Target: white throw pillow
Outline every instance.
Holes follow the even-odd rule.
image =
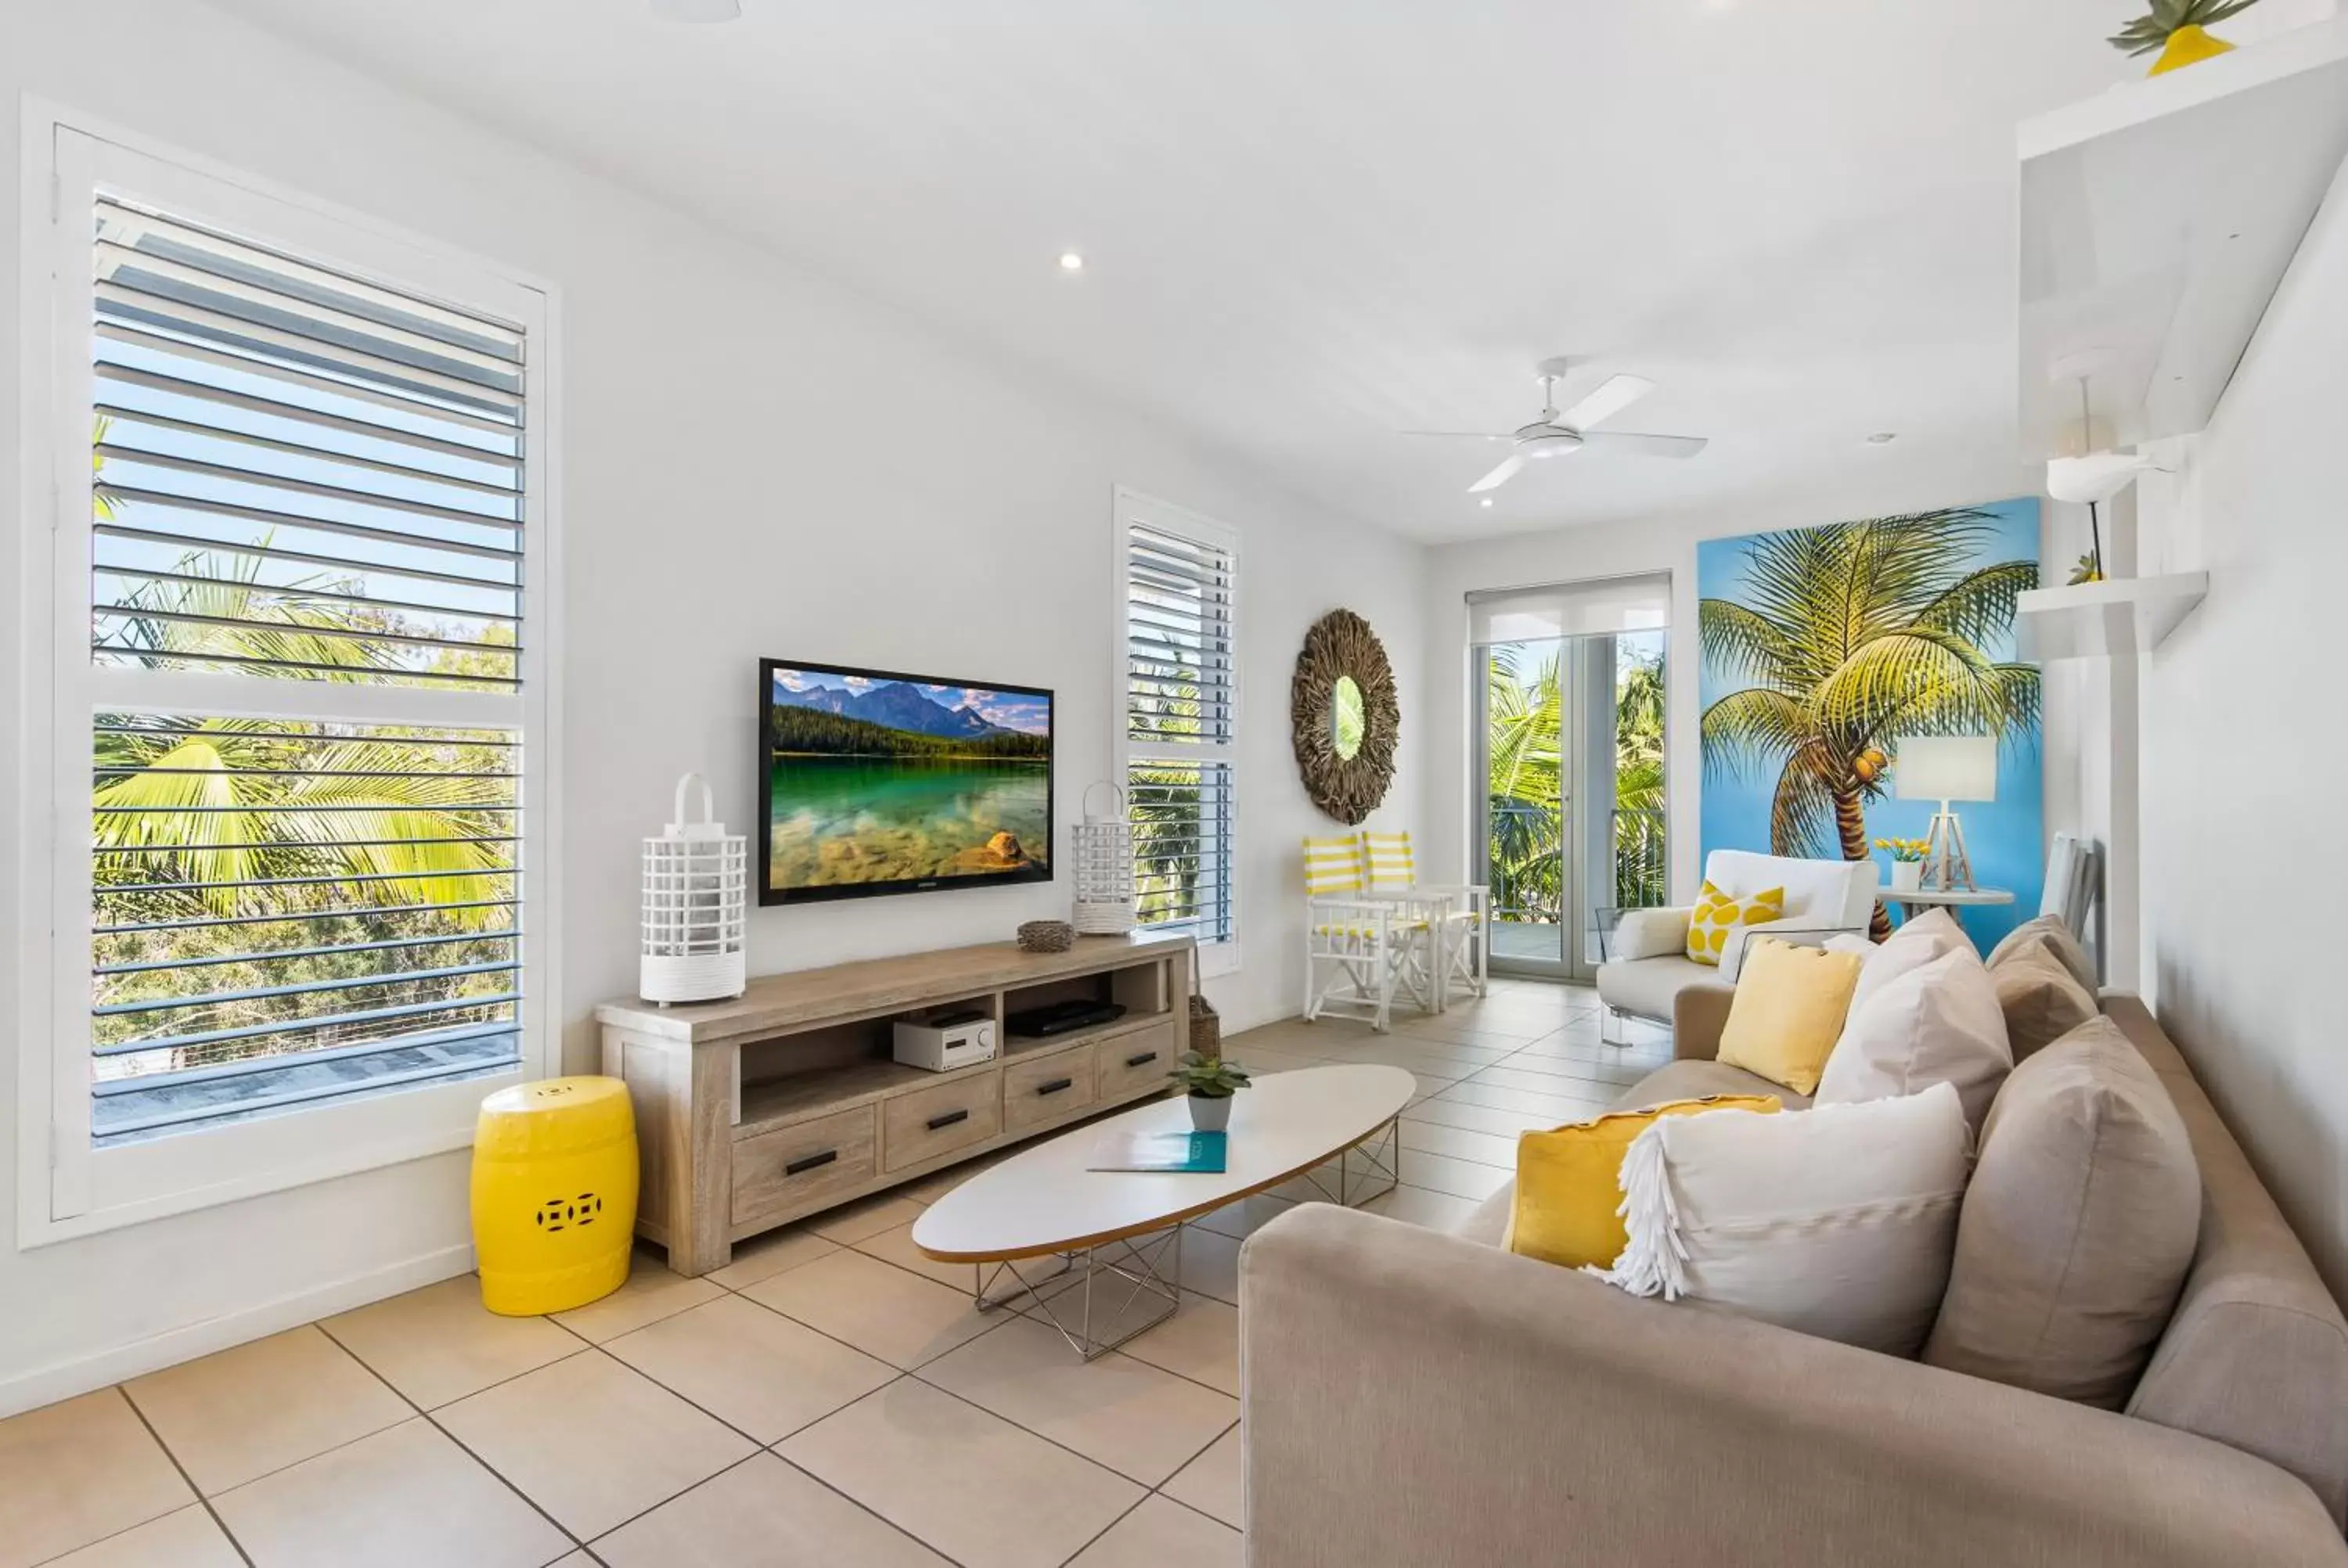
[[[1632,1294],[1689,1302],[1912,1359],[1931,1328],[1946,1287],[1967,1172],[1968,1135],[1961,1102],[1951,1086],[1938,1085],[1917,1096],[1768,1115],[1729,1110],[1660,1119],[1628,1146],[1621,1176],[1629,1243],[1612,1270],[1590,1270]]]
[[[1972,944],[1947,909],[1935,907],[1901,924],[1883,943],[1871,947],[1852,999],[1852,1009],[1899,976],[1960,948],[1972,950]]]
[[[1913,1094],[1939,1082],[1952,1085],[1961,1096],[1968,1126],[1977,1131],[2014,1061],[1995,982],[1969,943],[1910,967],[1895,968],[1885,980],[1873,959],[1863,969],[1840,1035],[1825,1065],[1815,1097],[1817,1104],[1846,1104]]]

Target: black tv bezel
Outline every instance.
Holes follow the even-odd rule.
[[[759,760],[757,809],[759,879],[758,903],[762,907],[910,893],[961,891],[1052,882],[1056,860],[1056,697],[1054,690],[983,680],[952,678],[834,663],[767,657],[759,660],[759,681],[756,716]],[[897,878],[891,881],[778,889],[771,885],[771,827],[773,753],[768,723],[774,671],[784,668],[828,672],[872,680],[983,689],[1044,699],[1047,705],[1046,856],[1041,867],[955,876]]]

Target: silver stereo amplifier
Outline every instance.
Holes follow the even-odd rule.
[[[920,1020],[900,1020],[893,1025],[893,1055],[897,1062],[938,1072],[994,1060],[997,1051],[996,1028],[992,1015],[968,1010]]]

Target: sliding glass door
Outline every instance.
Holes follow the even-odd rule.
[[[1492,968],[1500,971],[1587,982],[1601,959],[1600,933],[1607,909],[1660,905],[1666,896],[1664,682],[1668,579],[1618,579],[1610,582],[1477,598],[1473,657],[1475,776],[1484,784],[1474,828],[1478,879],[1492,887]]]

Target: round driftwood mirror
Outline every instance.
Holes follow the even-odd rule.
[[[1361,824],[1382,801],[1391,784],[1399,723],[1397,693],[1386,652],[1365,620],[1342,609],[1324,616],[1309,630],[1297,661],[1292,687],[1292,743],[1304,786],[1317,808],[1348,825]]]

